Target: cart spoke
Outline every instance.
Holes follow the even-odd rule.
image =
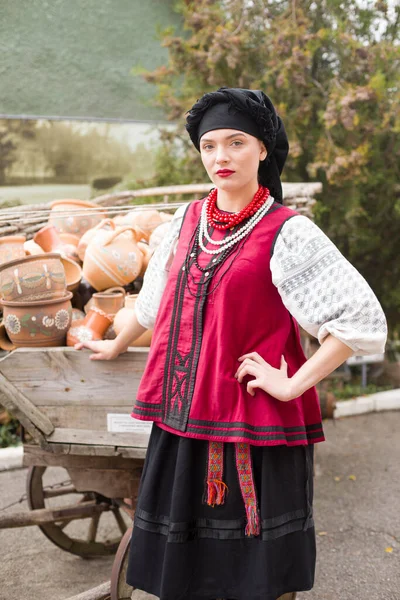
[[[90,522],[89,528],[89,532],[87,540],[89,542],[94,542],[96,538],[100,518],[100,514],[93,516]]]
[[[113,508],[112,511],[120,530],[123,536],[123,533],[124,535],[127,529],[127,526],[123,518],[119,509],[117,508]]]

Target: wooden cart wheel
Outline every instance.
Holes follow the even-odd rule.
[[[70,553],[84,557],[90,557],[115,554],[122,538],[128,528],[117,502],[92,491],[82,492],[77,492],[72,485],[68,483],[70,478],[67,471],[60,467],[33,466],[28,470],[27,485],[27,493],[28,505],[31,510],[44,508],[55,509],[61,506],[75,505],[90,500],[109,504],[110,510],[87,519],[56,522],[39,526],[46,537],[58,547]],[[60,485],[49,489],[45,489],[43,477],[54,469],[58,469],[57,481]],[[50,475],[54,481],[54,471]],[[118,529],[118,536],[115,531],[116,525]]]
[[[128,563],[128,557],[132,531],[132,527],[130,527],[124,535],[119,545],[114,561],[111,574],[111,593],[110,600],[131,600],[132,594],[134,589],[126,583],[126,574]]]

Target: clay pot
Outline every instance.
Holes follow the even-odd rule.
[[[75,199],[54,200],[51,204],[51,211],[49,219],[49,223],[53,225],[60,233],[71,233],[76,235],[80,238],[86,231],[98,224],[101,220],[107,216],[107,212],[96,204],[91,202]],[[97,209],[96,211],[86,209]]]
[[[24,244],[24,248],[26,255],[30,256],[33,255],[43,254],[46,252],[32,239],[27,241]]]
[[[87,246],[94,237],[98,238],[100,240],[104,238],[104,232],[116,229],[116,223],[111,219],[103,219],[99,224],[85,232],[82,236],[79,242],[77,250],[79,258],[83,262]]]
[[[79,287],[80,282],[82,277],[82,270],[81,266],[74,261],[69,258],[64,256],[59,256],[64,268],[66,280],[67,290],[72,292],[76,291]]]
[[[4,324],[10,339],[16,347],[37,347],[60,346],[65,345],[67,331],[70,326],[72,309],[71,303],[72,293],[68,292],[61,298],[31,302],[10,302],[2,300],[0,302],[3,308]]]
[[[100,241],[96,236],[87,246],[83,268],[83,273],[87,281],[98,291],[102,291],[113,286],[123,286],[128,284],[134,280],[139,274],[141,270],[143,262],[143,256],[137,244],[139,234],[133,227],[123,227],[115,231],[106,232]]]
[[[138,242],[138,246],[140,249],[143,255],[143,262],[141,270],[139,274],[140,277],[143,277],[149,263],[151,257],[154,251],[154,250],[150,249],[149,245],[147,243],[143,242]]]
[[[65,271],[59,254],[46,254],[29,256],[0,265],[0,296],[6,301],[29,302],[43,300],[49,300],[64,297],[66,292],[66,286]]]
[[[72,323],[75,321],[79,320],[83,320],[85,317],[85,312],[76,308],[72,308]]]
[[[11,341],[7,333],[7,331],[5,327],[4,320],[2,320],[0,324],[0,348],[3,350],[10,351],[15,349],[16,347]]]
[[[26,240],[26,237],[21,235],[12,235],[10,236],[0,237],[0,264],[1,264],[17,259],[25,257],[25,253],[24,244]]]
[[[77,253],[77,247],[72,244],[67,244],[62,241],[57,231],[53,225],[48,224],[35,233],[33,240],[46,252],[57,252],[66,257],[79,262],[79,257]]]
[[[143,238],[147,241],[149,240],[150,236],[156,227],[163,223],[163,219],[157,210],[134,210],[129,212],[125,215],[121,215],[114,218],[115,223],[120,226],[124,226],[126,225],[139,227],[143,234]]]
[[[170,222],[164,222],[155,229],[151,235],[149,241],[149,245],[150,249],[154,251],[161,242],[164,237],[168,231],[170,226]]]
[[[96,292],[85,306],[84,309],[87,314],[91,308],[95,307],[101,310],[113,318],[119,310],[124,307],[126,293],[123,287],[114,287],[103,291],[104,292]]]
[[[120,310],[114,317],[113,328],[117,335],[120,333],[124,326],[127,321],[132,318],[134,311],[134,307],[138,294],[127,295],[125,299],[125,307]],[[152,330],[147,330],[133,342],[130,345],[130,347],[149,347],[151,342],[152,336]]]
[[[103,339],[104,334],[112,323],[112,318],[98,308],[94,307],[89,311],[84,319],[75,321],[69,330],[67,336],[67,346],[74,346],[77,342],[87,341],[94,341]]]
[[[63,243],[72,245],[76,247],[77,247],[80,241],[80,239],[77,235],[69,233],[64,233],[60,232],[59,235],[60,238]]]

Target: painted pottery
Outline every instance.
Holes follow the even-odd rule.
[[[69,330],[67,336],[67,346],[74,346],[77,342],[89,341],[94,341],[103,339],[104,334],[112,323],[113,319],[104,312],[96,307],[92,307],[89,311],[84,319],[75,321]]]
[[[80,241],[80,238],[76,235],[75,234],[59,232],[59,236],[62,242],[68,244],[75,245],[73,246],[77,247]]]
[[[67,290],[72,292],[76,291],[79,287],[80,282],[82,277],[82,270],[81,266],[74,261],[69,258],[64,256],[60,256],[60,259],[63,265],[65,272]]]
[[[139,274],[140,277],[143,277],[149,263],[151,257],[154,251],[154,250],[150,248],[148,244],[144,242],[138,242],[138,246],[141,251],[143,255],[143,262],[141,270]]]
[[[60,233],[71,233],[76,235],[80,238],[86,231],[98,224],[101,220],[107,216],[107,212],[96,204],[92,202],[75,199],[54,200],[51,204],[51,211],[49,219],[49,223],[53,225]]]
[[[82,236],[79,242],[77,250],[79,258],[83,262],[87,246],[92,239],[96,237],[100,240],[104,238],[104,233],[111,230],[115,230],[116,226],[115,222],[111,219],[103,219],[99,224],[85,232]]]
[[[27,241],[24,244],[24,249],[27,256],[34,255],[43,254],[46,252],[32,239]]]
[[[114,231],[106,232],[105,236],[100,239],[96,237],[91,241],[87,247],[83,267],[83,273],[87,281],[98,291],[102,291],[113,286],[123,286],[128,284],[134,280],[139,274],[141,270],[143,262],[143,257],[142,253],[137,245],[139,235],[133,227],[126,226]]]
[[[35,233],[33,240],[40,245],[45,252],[57,252],[75,261],[79,262],[79,258],[76,245],[63,243],[57,231],[53,225],[48,224]]]
[[[8,302],[1,299],[0,303],[3,309],[4,324],[10,339],[16,347],[34,347],[65,346],[66,332],[70,328],[72,308],[71,304],[72,292],[67,292],[63,297],[50,300],[42,300],[34,302]]]
[[[164,222],[155,229],[151,235],[149,241],[149,246],[151,250],[155,250],[165,236],[168,231],[170,226],[170,222]]]
[[[126,293],[123,287],[114,287],[103,291],[104,292],[96,292],[85,306],[84,309],[87,314],[92,307],[96,307],[98,308],[107,314],[113,317],[120,309],[124,307]]]
[[[66,292],[66,281],[64,268],[59,254],[54,253],[29,256],[0,265],[0,296],[6,301],[17,301],[26,302],[44,300],[49,300],[64,297]]]
[[[5,327],[4,320],[2,320],[0,324],[0,348],[3,350],[10,351],[15,349],[16,347],[11,341],[7,333],[7,331]]]
[[[72,308],[72,323],[75,321],[79,320],[83,320],[85,317],[85,312],[76,308]]]
[[[143,230],[143,238],[147,241],[149,240],[150,236],[156,227],[163,223],[163,219],[160,215],[159,211],[155,210],[133,210],[124,215],[117,216],[113,219],[117,225],[122,226],[126,225],[139,227],[142,232]]]
[[[26,240],[26,237],[21,235],[12,235],[8,236],[0,237],[0,264],[1,264],[17,259],[25,257],[25,253],[24,244]]]
[[[114,317],[113,328],[117,336],[121,332],[124,326],[132,317],[134,313],[134,307],[138,294],[133,294],[131,295],[127,295],[125,299],[125,307],[120,310]],[[151,342],[152,336],[152,330],[147,330],[133,342],[129,345],[132,347],[149,347]]]

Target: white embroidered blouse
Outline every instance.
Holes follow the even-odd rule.
[[[301,326],[321,343],[328,334],[332,334],[352,349],[354,354],[363,355],[384,353],[387,334],[386,319],[378,299],[362,275],[352,266],[320,228],[307,217],[296,215],[287,221],[278,234],[270,264],[273,283],[277,288],[285,306]],[[143,285],[135,305],[135,311],[140,324],[149,329],[153,328],[158,309],[175,252],[182,221],[187,205],[177,210],[171,222],[169,230],[153,254],[145,274]]]

